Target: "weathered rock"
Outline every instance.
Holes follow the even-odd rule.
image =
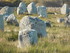
[[[29,29],[35,29],[37,31],[38,35],[43,37],[46,36],[46,23],[38,18],[36,17],[24,16],[26,17],[23,17],[20,21],[20,25],[19,23],[20,30]]]
[[[37,9],[34,2],[32,2],[27,6],[27,10],[29,14],[36,14],[37,13]]]
[[[20,3],[17,9],[17,13],[18,15],[21,14],[25,13],[27,10],[26,6],[24,2],[20,2]]]
[[[4,24],[3,15],[0,15],[0,30],[4,31]]]
[[[65,21],[65,19],[63,18],[58,18],[57,21],[59,23],[61,23]]]
[[[39,17],[47,17],[47,10],[45,6],[38,6],[37,9],[37,11],[39,15]]]
[[[0,14],[3,15],[4,20],[6,20],[8,16],[12,13],[13,13],[14,9],[14,8],[6,6],[4,7],[0,10]]]
[[[18,26],[19,25],[17,20],[14,14],[10,14],[6,20],[7,24],[10,24]]]
[[[36,44],[38,40],[37,33],[37,31],[33,29],[26,29],[19,31],[18,39],[19,43],[18,47],[22,48],[23,47],[27,47],[33,44]]]
[[[0,14],[5,15],[11,15],[9,14],[13,13],[13,8],[11,7],[6,6],[4,7],[0,10]]]
[[[64,4],[61,9],[61,14],[68,14],[69,12],[69,8],[67,4]]]

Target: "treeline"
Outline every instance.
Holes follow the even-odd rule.
[[[70,0],[19,0],[22,1],[26,1],[27,2],[34,1],[38,2],[39,1],[60,1],[65,2],[69,2]],[[18,1],[16,0],[0,0],[0,1],[11,2]]]
[[[27,4],[28,4],[33,1],[35,2],[46,6],[55,7],[57,6],[58,7],[62,6],[65,2],[66,3],[70,5],[70,0],[0,0],[0,6],[16,6],[14,7],[18,6],[21,1],[23,1]]]
[[[0,0],[0,7],[8,6],[13,7],[17,7],[21,1],[19,0],[1,0],[3,1]]]

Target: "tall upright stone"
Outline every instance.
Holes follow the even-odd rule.
[[[3,15],[0,15],[0,30],[4,31],[4,24]]]
[[[27,10],[26,6],[24,2],[20,2],[20,3],[17,9],[17,15],[25,13]]]
[[[38,6],[37,9],[37,11],[39,15],[39,17],[47,17],[47,10],[45,6]]]
[[[37,13],[37,9],[35,4],[36,3],[32,2],[27,6],[27,10],[29,14],[36,14]]]
[[[64,4],[61,9],[61,14],[68,14],[69,12],[69,8],[67,4]]]
[[[20,21],[19,28],[20,26],[20,31],[26,29],[33,29],[37,31],[38,36],[42,36],[42,37],[46,36],[46,23],[38,18],[36,17],[24,16],[26,17],[23,17]]]
[[[27,47],[33,44],[36,44],[38,40],[37,33],[37,31],[33,29],[26,29],[19,31],[18,40],[19,44],[18,47],[23,48],[23,47]]]

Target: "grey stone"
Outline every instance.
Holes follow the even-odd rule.
[[[3,15],[4,21],[6,21],[9,15]]]
[[[4,31],[4,24],[3,15],[0,15],[0,30]]]
[[[17,9],[17,15],[25,13],[27,10],[26,6],[24,2],[20,2],[20,3]]]
[[[4,7],[0,10],[0,14],[5,15],[11,15],[9,14],[13,13],[13,11],[14,9],[10,7],[6,6]]]
[[[36,6],[34,2],[32,2],[27,6],[27,10],[29,14],[37,14],[37,10]]]
[[[64,4],[61,9],[61,14],[68,14],[69,12],[69,8],[67,4]]]
[[[7,24],[10,24],[18,26],[19,25],[17,20],[14,14],[10,14],[6,20]]]
[[[39,15],[39,17],[47,17],[47,10],[45,6],[38,6],[37,9],[37,11]]]
[[[23,48],[23,47],[27,47],[33,44],[36,44],[38,40],[37,33],[37,31],[33,29],[26,29],[19,31],[18,39],[19,43],[18,47]]]
[[[42,37],[46,36],[46,23],[38,18],[36,17],[24,16],[26,17],[23,17],[20,21],[20,25],[19,23],[20,30],[27,29],[35,29],[37,32],[38,36],[42,36]]]

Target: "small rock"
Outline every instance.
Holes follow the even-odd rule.
[[[6,20],[7,24],[11,24],[12,25],[18,26],[19,24],[14,14],[10,14]]]

